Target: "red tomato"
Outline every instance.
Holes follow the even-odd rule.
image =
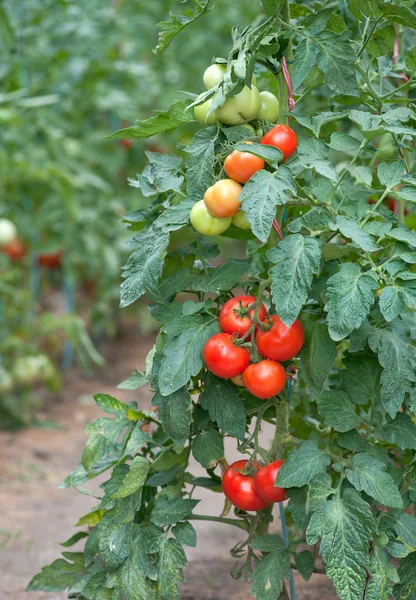
[[[387,206],[390,211],[394,212],[394,214],[398,215],[399,213],[399,205],[398,201],[395,198],[389,197],[387,199]],[[408,211],[405,207],[404,212],[405,215],[409,214],[408,213]]]
[[[264,169],[264,160],[248,152],[243,152],[235,150],[225,159],[224,166],[224,171],[231,179],[240,183],[245,183],[259,170]],[[247,140],[246,144],[251,144],[253,143]]]
[[[128,150],[132,148],[133,144],[132,140],[128,139],[121,139],[120,141],[120,145],[124,148]]]
[[[291,359],[297,355],[303,346],[304,340],[304,332],[302,323],[297,319],[289,328],[282,322],[278,315],[270,315],[264,324],[271,323],[272,327],[265,332],[259,328],[256,333],[256,342],[260,354],[266,358],[278,361],[286,361]]]
[[[230,465],[223,475],[222,482],[223,491],[228,500],[236,507],[242,510],[249,511],[258,511],[263,509],[271,502],[265,501],[259,497],[254,488],[254,478],[250,475],[245,475],[241,473],[246,465],[247,460],[239,460]],[[256,463],[256,471],[261,467]]]
[[[38,255],[38,265],[48,269],[52,269],[59,268],[61,265],[62,253],[60,249],[56,251],[43,253]]]
[[[271,502],[280,502],[284,500],[286,496],[286,490],[275,486],[275,481],[278,473],[284,461],[282,460],[276,460],[257,471],[254,477],[254,485],[256,492],[264,501]]]
[[[285,370],[281,364],[271,360],[264,360],[257,363],[249,365],[243,372],[243,381],[245,386],[251,394],[261,399],[268,399],[280,393],[284,388],[286,381],[286,375]]]
[[[204,195],[204,201],[207,208],[212,215],[219,218],[225,218],[235,216],[240,208],[239,196],[242,190],[242,186],[231,179],[223,179],[218,181],[212,186],[207,189]]]
[[[7,253],[11,261],[17,261],[24,257],[26,253],[26,247],[24,243],[18,238],[14,238],[12,241],[2,247],[2,252]]]
[[[285,160],[292,155],[296,150],[297,146],[297,138],[295,133],[288,125],[279,124],[274,127],[267,133],[263,137],[260,141],[260,143],[270,145],[279,148],[283,154]]]
[[[225,379],[234,377],[242,373],[250,363],[250,356],[247,350],[242,347],[238,347],[233,344],[234,336],[227,333],[219,333],[211,337],[205,345],[203,352],[203,359],[208,370],[217,376]]]
[[[237,296],[227,301],[222,308],[219,317],[219,324],[222,331],[228,333],[237,335],[241,338],[249,330],[252,324],[252,319],[254,315],[254,308],[244,315],[246,308],[255,304],[256,298],[252,296]],[[267,310],[263,303],[261,303],[259,313],[259,318],[262,322],[267,316]]]

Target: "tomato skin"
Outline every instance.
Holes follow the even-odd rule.
[[[218,218],[212,215],[208,210],[203,199],[194,205],[190,213],[190,221],[195,230],[199,233],[206,235],[219,235],[228,229],[231,224],[231,218]]]
[[[245,183],[258,171],[264,168],[264,160],[248,152],[243,152],[235,150],[227,156],[224,162],[224,170],[229,178],[240,183]],[[247,141],[246,144],[251,144],[252,142]]]
[[[267,133],[266,133],[260,141],[260,143],[270,145],[278,148],[282,151],[284,159],[288,158],[296,151],[297,145],[297,137],[294,131],[289,126],[282,124],[278,124]]]
[[[236,385],[240,387],[244,387],[243,379],[241,374],[236,376],[232,378],[231,377],[231,381]]]
[[[286,375],[285,370],[281,364],[272,360],[267,359],[248,366],[243,373],[243,381],[245,386],[252,395],[261,399],[268,399],[280,393],[283,389],[286,383]]]
[[[257,116],[258,119],[265,119],[272,123],[276,122],[279,116],[279,100],[275,95],[268,91],[260,91],[261,102],[261,106],[259,112]]]
[[[227,98],[223,106],[217,109],[217,116],[220,121],[227,125],[241,125],[255,119],[259,111],[261,104],[260,94],[257,88],[253,84],[250,90],[246,85],[242,91],[234,96]]]
[[[286,497],[286,489],[280,488],[274,485],[277,475],[284,462],[283,460],[276,460],[257,471],[254,477],[254,485],[256,492],[263,500],[271,503],[284,501]]]
[[[62,257],[62,252],[59,250],[52,252],[46,252],[38,255],[38,265],[48,269],[56,269],[61,267]]]
[[[127,150],[130,150],[133,146],[133,141],[129,139],[121,139],[120,142],[120,146]]]
[[[17,261],[24,257],[26,253],[26,247],[24,243],[18,238],[14,238],[12,241],[2,247],[1,251],[7,254],[11,261]]]
[[[251,327],[255,309],[251,309],[249,313],[250,316],[240,317],[235,311],[239,310],[241,305],[246,308],[256,303],[256,298],[253,296],[237,296],[227,301],[223,306],[220,312],[219,319],[219,324],[222,331],[231,334],[239,335],[237,337],[242,337]],[[263,303],[261,303],[259,313],[259,318],[262,322],[267,317],[267,310]]]
[[[12,242],[17,236],[17,229],[14,223],[8,219],[2,218],[0,221],[0,246],[4,246]]]
[[[238,347],[233,344],[234,336],[227,333],[219,333],[211,337],[204,346],[203,353],[203,359],[207,369],[217,376],[226,379],[234,377],[242,373],[246,368],[250,361],[250,356],[246,348]]]
[[[254,488],[254,480],[252,476],[243,474],[237,471],[242,471],[248,462],[247,460],[240,460],[231,464],[225,472],[222,479],[222,485],[223,491],[228,500],[236,507],[242,510],[249,511],[258,511],[263,509],[271,503],[259,497]],[[261,468],[257,463],[255,469]]]
[[[214,185],[207,189],[204,195],[204,202],[209,212],[214,216],[220,218],[226,218],[231,217],[237,214],[240,205],[239,196],[242,190],[242,186],[231,179],[223,179],[216,182]]]
[[[244,211],[240,209],[237,214],[232,217],[232,221],[235,226],[241,229],[245,230],[249,230],[251,229],[251,225],[248,220],[247,220],[245,211]]]
[[[207,90],[211,89],[217,85],[223,78],[225,74],[227,65],[223,64],[214,63],[207,68],[204,73],[203,78],[203,82]]]
[[[256,333],[256,342],[260,354],[266,358],[277,361],[285,361],[290,360],[296,356],[304,345],[304,332],[302,324],[298,319],[289,327],[285,325],[278,315],[270,315],[264,323],[271,322],[272,326],[269,330],[264,331],[259,328]]]
[[[210,99],[205,102],[194,107],[194,115],[197,121],[202,125],[207,126],[205,127],[216,125],[217,121],[216,111],[207,118],[207,115],[213,99]]]

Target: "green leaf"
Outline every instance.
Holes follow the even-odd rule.
[[[377,168],[377,173],[381,184],[387,188],[391,189],[400,183],[403,177],[405,171],[405,167],[403,161],[395,161],[390,163],[384,162],[379,164]]]
[[[158,227],[152,226],[138,234],[130,243],[135,244],[138,248],[130,257],[127,263],[123,268],[125,281],[121,285],[121,307],[125,307],[129,305],[146,293],[150,294],[153,297],[159,298],[159,293],[157,289],[157,283],[162,273],[163,267],[163,257],[169,242],[169,234],[166,232],[162,232]]]
[[[197,535],[195,530],[191,523],[184,521],[176,524],[171,530],[172,533],[176,538],[181,545],[185,545],[191,547],[195,547],[197,542]]]
[[[284,0],[261,0],[261,2],[263,6],[264,12],[265,12],[267,16],[274,16],[277,14],[279,6],[283,3]]]
[[[316,137],[319,137],[322,126],[330,122],[339,120],[345,117],[349,113],[341,111],[339,112],[325,111],[314,115],[297,113],[296,109],[291,113],[291,117],[293,118],[300,124],[313,132]]]
[[[384,129],[381,120],[380,116],[374,115],[369,112],[366,112],[353,109],[349,112],[349,116],[350,120],[358,126],[360,130],[363,135],[367,140],[371,140],[383,133]]]
[[[345,368],[339,372],[339,376],[342,388],[347,394],[350,400],[356,404],[361,405],[366,405],[369,401],[373,402],[378,399],[380,391],[380,384],[381,368],[377,360],[360,355],[356,356],[352,355],[347,355],[343,362]]]
[[[398,412],[393,421],[390,417],[387,420],[387,424],[377,429],[373,434],[379,439],[394,444],[403,449],[412,449],[416,450],[416,425],[410,416],[406,414]]]
[[[328,289],[327,293],[328,301],[324,309],[328,312],[328,320],[329,332],[332,339],[339,342],[354,330],[359,328],[368,314],[375,299],[373,291],[378,288],[378,283],[372,276],[361,272],[359,265],[352,263],[343,263],[336,274],[328,279]]]
[[[187,564],[186,556],[181,545],[173,538],[168,539],[164,536],[162,539],[158,562],[158,578],[156,586],[157,589],[155,597],[159,600],[179,600],[181,596],[178,586],[178,584],[186,581],[183,573],[183,569]],[[147,596],[143,596],[143,599],[147,598]]]
[[[300,375],[304,380],[312,397],[316,397],[322,390],[329,374],[334,365],[337,354],[335,343],[329,336],[327,325],[314,322],[312,326],[306,329],[306,340],[300,355]]]
[[[335,170],[329,161],[329,151],[327,146],[323,141],[311,136],[301,136],[299,140],[298,152],[299,160],[302,166],[312,169],[315,169],[318,173],[334,182],[337,181],[337,175]]]
[[[105,464],[105,469],[121,458],[122,445],[117,441],[129,422],[123,416],[113,419],[101,418],[87,425],[84,429],[88,434],[89,438],[84,448],[82,456],[82,463],[87,472],[93,473],[100,472]]]
[[[325,29],[316,36],[316,41],[319,45],[319,52],[317,56],[317,65],[325,75],[327,84],[333,90],[338,94],[358,97],[359,96],[355,71],[353,64],[356,59],[356,55],[351,46],[348,40],[348,32],[338,35]]]
[[[393,587],[392,582],[396,583],[399,581],[396,569],[392,566],[384,549],[376,545],[375,544],[370,559],[369,570],[371,577],[368,583],[365,595],[365,600],[391,600]]]
[[[382,289],[379,301],[380,310],[388,323],[397,317],[397,316],[406,311],[406,307],[412,309],[416,309],[416,286],[414,282],[408,282],[400,286],[388,286]],[[402,275],[400,272],[399,277]]]
[[[344,236],[351,239],[358,246],[364,250],[371,252],[378,250],[380,247],[367,232],[360,228],[357,222],[346,217],[338,216],[336,219],[336,226],[333,227],[334,230],[338,229]]]
[[[268,251],[266,257],[276,265],[269,272],[272,279],[272,295],[274,303],[279,307],[279,316],[286,325],[290,326],[296,319],[303,305],[308,300],[308,291],[312,284],[313,274],[318,275],[320,270],[321,244],[316,238],[304,237],[300,234],[294,234],[285,238],[274,248]]]
[[[115,499],[122,498],[129,496],[135,492],[145,484],[150,465],[148,460],[141,456],[136,456],[131,463],[129,472],[123,480],[121,487],[111,496]]]
[[[295,562],[298,570],[300,574],[305,581],[309,581],[312,575],[314,566],[314,559],[312,554],[309,550],[305,550],[295,554]]]
[[[117,389],[129,390],[133,390],[137,389],[142,386],[149,383],[149,381],[145,375],[136,369],[126,380],[125,380],[117,386]]]
[[[296,526],[299,531],[304,531],[308,525],[310,517],[306,511],[306,505],[308,489],[306,485],[299,488],[292,488],[286,491],[286,496],[289,500],[287,507],[292,516]]]
[[[357,600],[363,597],[366,580],[366,569],[368,562],[369,543],[372,538],[376,525],[368,505],[354,489],[346,489],[342,497],[336,496],[331,500],[327,501],[323,508],[313,513],[307,532],[307,543],[314,546],[321,538],[320,553],[327,568],[327,577],[333,580],[335,588],[340,600]]]
[[[190,144],[185,150],[189,155],[186,161],[186,185],[187,193],[196,198],[203,198],[205,192],[214,182],[215,144],[218,138],[218,132],[217,128],[210,127],[198,131]]]
[[[250,590],[250,594],[258,600],[275,600],[280,594],[283,588],[283,580],[289,576],[290,570],[290,555],[287,549],[280,549],[272,552],[263,558],[257,565],[255,570],[248,580],[254,583]]]
[[[346,469],[346,475],[351,484],[359,491],[363,491],[380,503],[386,506],[397,508],[401,508],[403,504],[399,491],[391,476],[385,472],[385,467],[384,463],[363,452],[354,455],[352,461],[352,469]]]
[[[56,560],[50,565],[43,567],[41,572],[33,577],[25,591],[32,591],[41,590],[47,592],[61,592],[68,588],[72,587],[87,571],[84,565],[84,557],[83,553],[76,553],[66,552],[62,554],[67,560],[60,558]]]
[[[379,3],[379,9],[387,20],[400,24],[413,29],[416,29],[416,16],[413,10],[409,8],[388,2],[389,3]]]
[[[365,449],[365,444],[361,436],[358,431],[354,429],[348,432],[342,433],[337,437],[336,441],[339,446],[345,449],[352,451],[363,452]]]
[[[250,266],[250,261],[246,260],[240,260],[232,258],[223,265],[214,269],[210,269],[207,274],[195,279],[191,287],[196,291],[202,291],[206,293],[210,292],[227,291],[236,286],[242,276],[247,273]]]
[[[199,502],[199,500],[185,499],[181,497],[169,498],[165,495],[158,497],[150,517],[150,521],[156,525],[162,527],[167,525],[171,525],[183,520],[190,515],[192,511]]]
[[[234,150],[245,152],[249,153],[264,159],[266,163],[277,169],[279,164],[283,158],[283,154],[281,150],[276,147],[258,143],[254,142],[250,144],[240,142],[234,146]]]
[[[158,40],[158,44],[154,50],[155,54],[160,54],[166,50],[177,36],[187,27],[201,17],[207,14],[213,9],[212,0],[205,0],[203,1],[193,0],[193,6],[189,6],[188,2],[183,14],[175,15],[170,11],[170,20],[159,22],[156,26],[159,31]]]
[[[204,391],[200,394],[199,399],[202,407],[209,412],[211,420],[215,422],[222,431],[243,440],[246,427],[246,417],[244,405],[238,394],[237,388],[232,382],[219,379],[209,375],[205,378],[205,386]]]
[[[318,409],[324,420],[326,425],[340,432],[345,432],[355,428],[360,424],[361,420],[355,411],[355,406],[348,397],[346,393],[342,391],[324,391],[317,399]]]
[[[117,524],[114,520],[107,523],[102,523],[100,527],[99,548],[99,554],[100,560],[104,565],[106,570],[113,571],[120,567],[129,554],[132,534],[132,523]]]
[[[397,534],[405,543],[413,549],[416,549],[416,519],[413,515],[403,512],[395,524],[394,527]]]
[[[148,432],[143,432],[140,428],[143,424],[138,420],[129,438],[123,454],[123,458],[136,452],[140,449],[147,443],[152,441],[152,438]]]
[[[376,0],[348,0],[348,6],[350,10],[357,20],[364,21],[366,18],[375,19],[382,15],[378,7]]]
[[[416,70],[416,46],[414,46],[406,51],[405,60],[405,64],[408,69],[412,71]]]
[[[394,586],[393,592],[395,600],[416,600],[416,552],[413,552],[400,561],[400,566],[398,570],[398,574],[400,581],[400,583]]]
[[[298,45],[294,57],[294,61],[292,73],[292,84],[295,91],[299,88],[309,74],[315,64],[317,55],[319,51],[319,47],[313,40],[309,39],[302,39]]]
[[[318,473],[325,472],[327,467],[330,463],[329,457],[322,451],[318,447],[315,441],[309,440],[301,443],[299,449],[292,449],[277,475],[275,485],[283,488],[300,487],[310,482]]]
[[[295,194],[296,190],[293,179],[292,171],[287,166],[283,165],[276,171],[272,173],[264,170],[261,170],[254,174],[244,187],[239,198],[243,209],[246,213],[247,218],[251,225],[253,233],[263,242],[266,242],[272,226],[272,222],[275,216],[277,206],[286,204],[290,193]]]
[[[224,457],[224,445],[223,438],[219,432],[213,428],[209,430],[200,432],[194,439],[192,445],[192,452],[194,457],[204,468],[209,469],[214,468],[217,462]]]
[[[160,370],[159,379],[160,393],[165,396],[168,396],[181,388],[188,383],[191,377],[197,375],[203,366],[202,357],[203,348],[208,339],[219,332],[218,322],[212,318],[202,319],[198,326],[187,329],[181,335],[176,337],[163,348],[163,358]]]
[[[360,146],[360,141],[350,135],[338,131],[332,133],[330,139],[329,147],[333,149],[341,152],[352,153],[356,151]]]
[[[82,539],[89,536],[88,532],[85,532],[81,531],[76,533],[67,540],[64,542],[60,543],[61,546],[66,547],[70,547],[76,543],[81,539]]]
[[[154,576],[154,568],[153,563],[143,548],[143,534],[140,533],[131,545],[129,554],[122,567],[117,573],[118,579],[116,587],[120,592],[120,597],[132,600],[140,600],[144,598],[155,599],[154,588],[154,582],[146,577],[146,571]]]
[[[272,534],[266,534],[259,537],[254,538],[249,544],[250,548],[262,552],[270,552],[282,549],[284,548],[284,541],[280,535]]]
[[[109,395],[105,394],[94,394],[94,399],[99,408],[105,412],[109,414],[120,415],[125,415],[128,409],[127,405],[115,398]]]
[[[190,104],[190,100],[176,100],[170,104],[167,110],[161,110],[155,111],[156,115],[148,119],[141,121],[137,121],[135,126],[119,130],[110,135],[108,139],[137,139],[148,138],[159,133],[168,132],[183,124],[194,121],[194,116],[191,110],[187,111],[186,109]]]
[[[190,429],[190,425],[192,418],[190,410],[191,402],[191,397],[188,392],[186,387],[182,387],[171,394],[164,396],[158,391],[153,398],[152,404],[158,407],[158,413],[164,430],[178,447],[184,444],[188,438]],[[164,374],[162,368],[161,374]]]
[[[305,507],[307,514],[309,514],[324,507],[328,497],[329,496],[335,493],[335,491],[332,487],[332,481],[331,476],[327,473],[318,473],[308,485],[307,497],[306,498]]]

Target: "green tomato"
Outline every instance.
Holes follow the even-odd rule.
[[[237,214],[233,217],[232,216],[232,221],[237,227],[242,229],[247,230],[251,229],[251,225],[247,220],[245,211],[241,210],[239,210]]]
[[[194,205],[190,213],[190,221],[195,230],[200,233],[206,235],[217,235],[222,233],[228,229],[232,222],[232,218],[218,218],[213,216],[208,210],[203,199]]]
[[[381,136],[378,146],[377,153],[376,152],[377,159],[381,160],[392,159],[398,157],[398,152],[397,147],[394,141],[394,139],[391,133],[386,133]]]
[[[242,126],[246,128],[255,136],[256,135],[256,131],[254,127],[251,124],[247,123]]]
[[[16,238],[17,234],[17,229],[14,223],[8,219],[2,218],[4,219],[0,219],[0,246],[4,246],[12,242]]]
[[[216,112],[212,113],[207,120],[207,115],[213,99],[209,99],[209,100],[201,104],[194,107],[194,113],[195,117],[200,124],[206,126],[211,126],[217,124],[217,116]]]
[[[416,229],[416,213],[414,214],[413,214],[406,216],[404,220],[405,224],[409,229],[414,230]]]
[[[216,64],[214,63],[207,68],[204,73],[203,78],[203,82],[207,90],[211,89],[217,85],[223,78],[226,71],[226,64]]]
[[[26,385],[31,384],[35,382],[37,378],[38,372],[36,357],[30,356],[26,357],[22,357],[17,359],[13,365],[12,370],[12,374],[17,384]]]
[[[271,123],[275,123],[278,119],[279,115],[279,100],[275,95],[268,91],[260,91],[261,104],[259,112],[256,118],[265,119]]]
[[[227,99],[224,105],[216,110],[218,120],[228,125],[239,125],[247,123],[256,117],[259,111],[261,103],[260,94],[257,88],[254,85],[250,90],[246,85],[241,92],[234,96]]]
[[[13,379],[11,375],[5,368],[1,367],[0,368],[0,392],[5,393],[9,392],[13,389],[14,385]]]

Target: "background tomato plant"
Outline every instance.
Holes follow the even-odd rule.
[[[115,139],[147,137],[189,127],[194,121],[192,105],[209,101],[212,114],[251,82],[254,71],[259,89],[279,90],[279,122],[296,130],[298,151],[285,159],[279,149],[258,142],[275,124],[255,119],[253,127],[216,125],[200,128],[189,143],[180,143],[176,153],[147,152],[148,162],[134,184],[149,205],[124,217],[134,235],[121,289],[121,306],[128,306],[146,294],[160,331],[143,373],[136,372],[122,385],[134,389],[149,384],[154,393],[152,413],[98,393],[96,403],[113,418],[102,418],[87,427],[89,438],[79,465],[61,485],[77,488],[108,469],[109,477],[96,507],[78,522],[90,528],[71,537],[66,547],[85,537],[85,553],[68,553],[33,578],[28,589],[58,592],[69,587],[69,596],[102,600],[179,598],[186,556],[183,547],[197,543],[192,519],[211,519],[196,512],[198,486],[221,494],[221,472],[227,469],[223,438],[233,437],[245,460],[264,463],[284,459],[274,484],[286,491],[287,505],[281,509],[284,538],[266,532],[273,517],[273,504],[251,514],[225,505],[222,520],[241,529],[246,538],[230,551],[237,561],[232,576],[249,579],[253,596],[261,600],[288,599],[287,582],[296,568],[307,581],[313,572],[326,573],[341,600],[414,599],[416,574],[415,462],[416,438],[415,411],[415,232],[406,226],[405,202],[411,218],[415,201],[414,144],[416,114],[413,105],[416,18],[411,2],[356,1],[315,3],[263,0],[264,15],[246,29],[234,28],[224,79],[201,95],[203,68],[190,98],[176,100],[165,110],[113,135]],[[299,355],[284,364],[289,380],[279,395],[264,401],[232,382],[212,375],[203,364],[203,347],[219,331],[218,316],[224,303],[242,292],[256,297],[257,310],[262,302],[289,327],[299,318],[305,331],[305,343]],[[189,230],[190,212],[211,185],[223,178],[223,161],[235,149],[263,158],[267,166],[250,177],[238,198],[252,229],[230,226],[221,236],[232,240],[236,256],[221,262],[222,240],[199,236]],[[177,34],[216,14],[213,1],[187,3],[185,14],[160,24],[159,53],[170,46]],[[276,426],[271,448],[263,448],[259,435],[262,419]],[[187,469],[190,454],[206,469],[206,477],[197,478]],[[379,144],[387,132],[393,137],[394,155],[379,154]],[[388,197],[398,201],[398,214],[388,209]],[[256,335],[251,336],[251,351],[254,356]]]

